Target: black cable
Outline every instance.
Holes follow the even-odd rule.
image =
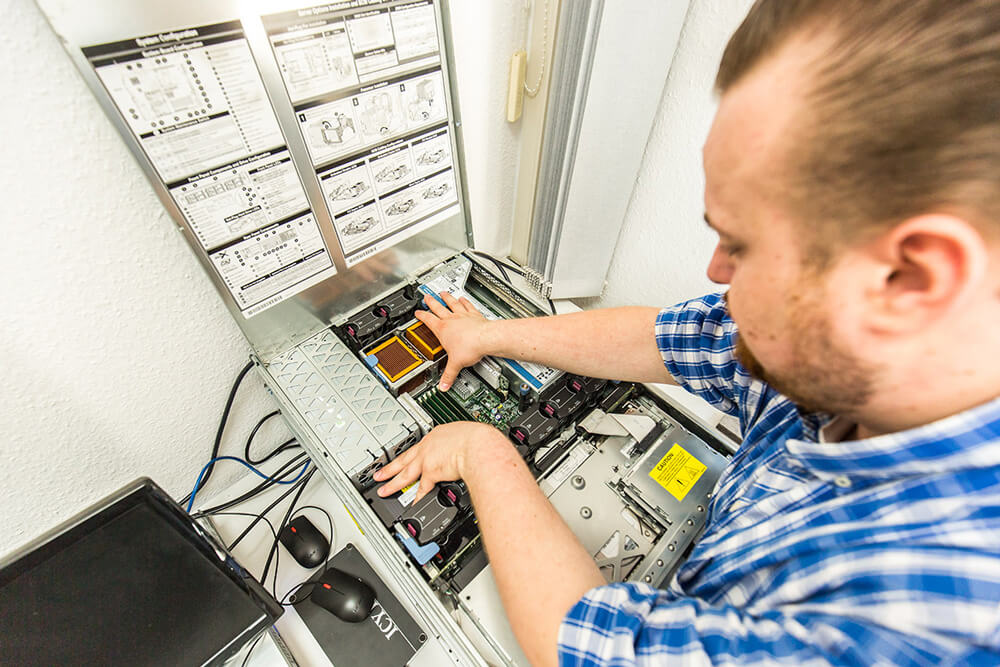
[[[264,630],[254,641],[250,646],[244,659],[242,663],[241,667],[245,667],[253,651],[264,635],[268,631]]]
[[[295,485],[299,487],[288,508],[282,521],[279,525],[279,531],[283,529],[288,523],[296,504],[307,486],[309,480],[315,472],[315,468],[308,472],[304,478],[304,482],[300,485]],[[278,541],[276,539],[273,543],[263,570],[261,581],[266,581],[267,575],[270,569],[270,566],[278,545]]]
[[[231,388],[220,422],[217,432],[211,455],[209,458],[210,462],[218,456],[220,450],[223,433],[238,389],[243,380],[253,367],[253,363],[251,360],[238,374]],[[208,468],[199,486],[194,489],[180,504],[185,505],[190,499],[191,495],[195,493],[207,483],[214,469],[214,462]]]
[[[305,485],[315,472],[315,468],[312,469],[304,477],[294,484],[290,485],[291,486],[266,508],[260,514],[262,518],[265,515],[289,495]],[[256,523],[256,521],[250,524],[227,548],[231,552],[247,535]]]
[[[272,475],[263,481],[256,487],[236,498],[211,508],[199,511],[192,515],[195,519],[203,516],[215,514],[246,501],[262,492],[279,481],[284,479],[298,470],[298,465],[304,459],[308,458],[305,453],[301,453],[288,461]]]
[[[259,465],[269,460],[282,452],[299,446],[294,437],[284,442],[262,458],[258,460],[252,459],[250,452],[253,441],[260,428],[270,419],[281,414],[280,410],[276,410],[262,417],[252,430],[245,444],[244,459],[248,462],[254,465]]]
[[[501,261],[497,258],[483,251],[473,250],[473,253],[491,261],[500,271],[509,284],[510,280],[506,273],[505,269],[509,270],[523,277],[525,274],[522,268]]]
[[[278,533],[273,523],[266,517],[247,512],[218,512],[213,515],[216,516],[239,516],[248,517],[256,519],[260,518],[268,525],[273,536],[277,537]]]

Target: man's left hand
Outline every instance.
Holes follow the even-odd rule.
[[[471,454],[482,454],[492,448],[512,446],[504,435],[494,427],[476,422],[453,422],[436,427],[418,443],[375,473],[373,477],[377,481],[390,480],[377,490],[380,496],[386,497],[420,479],[420,483],[415,500],[418,500],[431,491],[437,482],[463,479],[469,469]]]

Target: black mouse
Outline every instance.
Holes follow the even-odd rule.
[[[329,552],[329,543],[324,535],[304,516],[298,516],[283,527],[279,534],[279,540],[303,568],[313,568],[323,563]]]
[[[318,580],[313,588],[309,599],[345,622],[356,623],[363,621],[369,616],[375,602],[375,591],[364,581],[341,570],[331,567],[326,570]]]

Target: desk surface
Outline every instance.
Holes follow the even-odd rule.
[[[334,523],[334,535],[331,541],[331,555],[351,542],[358,548],[378,573],[379,561],[370,551],[357,525],[318,471],[311,479],[295,507],[315,505],[328,511]],[[287,607],[275,627],[299,664],[310,667],[336,664],[336,655],[329,659],[293,607]],[[259,578],[273,540],[273,535],[265,522],[261,521],[233,551],[233,555],[242,566]],[[316,571],[303,568],[279,545],[276,592],[278,600],[296,585],[304,581]],[[417,667],[449,664],[446,651],[430,632],[428,639],[409,664]],[[236,483],[204,499],[198,498],[198,507],[208,507],[238,496],[256,486],[261,479],[249,474]],[[217,531],[227,543],[236,538],[253,519],[242,516],[216,515],[211,518]],[[248,667],[282,666],[286,664],[271,641],[265,638],[258,644],[247,663]],[[232,508],[231,511],[257,514],[289,487],[283,485],[273,486],[258,496]],[[314,510],[305,510],[305,514],[325,536],[329,530],[326,516]],[[290,496],[273,509],[268,516],[275,525],[282,519],[290,501]],[[270,591],[275,565],[273,561],[265,588]],[[281,457],[282,461],[266,466],[266,473],[278,468],[286,457]],[[397,595],[401,603],[415,617],[414,611],[402,596]],[[245,652],[235,664],[240,665]]]

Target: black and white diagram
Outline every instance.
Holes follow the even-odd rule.
[[[403,116],[401,98],[401,86],[387,86],[353,97],[353,103],[356,108],[362,134],[362,140],[365,145],[372,145],[393,137],[406,127]]]
[[[358,128],[359,124],[355,114],[354,105],[351,99],[343,99],[305,108],[296,112],[313,164],[322,164],[363,147],[363,142]]]
[[[375,202],[371,202],[346,211],[335,218],[335,225],[341,239],[349,253],[363,247],[369,242],[385,235],[386,229]]]
[[[233,21],[144,36],[117,42],[86,47],[82,50],[135,139],[245,317],[249,317],[336,272],[292,162],[239,21]],[[258,252],[249,249],[275,243],[271,230],[283,225],[281,244]]]
[[[371,159],[369,164],[374,177],[376,193],[382,195],[397,189],[413,180],[415,176],[415,172],[409,147],[404,144],[381,154],[377,157]]]
[[[248,155],[283,146],[284,141],[239,23],[233,22],[137,38],[133,40],[85,48],[84,52],[126,122],[161,178],[166,182],[223,165]]]
[[[407,123],[412,126],[438,121],[446,118],[447,111],[444,100],[444,92],[442,74],[438,71],[410,81],[404,84],[402,92],[403,100],[403,108],[407,117]]]
[[[434,173],[451,164],[451,143],[448,131],[445,127],[413,141],[411,145],[416,174],[421,177]]]
[[[418,57],[438,52],[438,41],[433,4],[428,0],[422,2],[414,2],[393,7],[391,11],[391,19],[398,59],[404,62]]]
[[[436,7],[432,1],[369,3],[365,6],[323,5],[261,17],[295,115],[349,267],[375,252],[381,251],[456,213],[459,199],[453,172],[452,138],[447,129],[449,109],[441,63]]]
[[[302,215],[278,222],[256,231],[210,252],[209,257],[241,308],[253,314],[270,305],[276,294],[296,286],[324,269],[329,259],[314,217],[310,211]]]
[[[359,80],[350,43],[344,22],[338,21],[309,30],[302,30],[271,41],[290,97],[293,104],[324,94],[358,85]]]
[[[190,223],[200,243],[207,250],[293,214],[308,210],[308,204],[286,149],[256,155],[220,169],[190,177],[170,189],[171,195]]]
[[[336,215],[361,203],[374,200],[375,191],[367,161],[363,160],[330,170],[319,175],[321,189],[326,199],[331,213]]]

